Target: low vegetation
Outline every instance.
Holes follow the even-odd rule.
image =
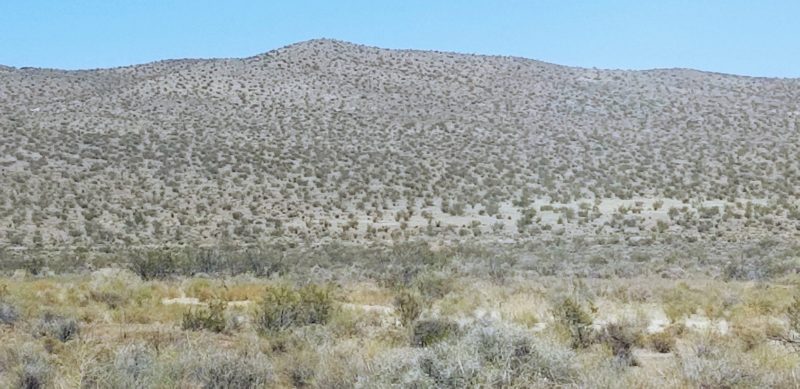
[[[313,40],[245,59],[167,61],[125,68],[76,71],[0,68],[0,388],[661,388],[800,388],[800,117],[799,80],[740,77],[684,70],[627,71],[572,68],[523,59],[375,48],[328,40]]]
[[[627,266],[616,263],[617,275],[599,276],[582,267],[597,262],[608,268],[612,257],[599,261],[597,251],[575,267],[548,271],[548,264],[520,259],[536,253],[475,246],[434,249],[429,245],[398,246],[379,248],[326,247],[305,251],[295,259],[288,248],[282,260],[299,262],[295,269],[269,273],[223,271],[212,278],[182,267],[196,260],[185,253],[173,253],[183,269],[149,278],[137,273],[135,265],[53,275],[47,259],[40,274],[10,272],[0,280],[0,334],[0,387],[44,387],[153,388],[184,387],[264,388],[269,387],[555,387],[793,387],[800,372],[800,351],[797,347],[800,280],[796,273],[761,275],[758,282],[727,277],[711,255],[704,258],[706,268],[685,268],[680,279],[665,277],[655,270],[661,262],[675,268],[682,263],[681,255],[630,260],[649,271],[619,272]],[[484,275],[500,257],[514,257],[500,282]],[[420,258],[415,267],[407,267],[411,255]],[[313,264],[305,268],[301,259],[310,256]],[[123,265],[126,253],[113,254]],[[568,283],[560,272],[573,272]],[[220,255],[245,256],[220,250]],[[786,251],[775,258],[784,262]]]

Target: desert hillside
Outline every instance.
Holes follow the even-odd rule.
[[[752,78],[679,69],[636,71],[581,69],[518,58],[382,49],[329,40],[312,40],[244,59],[174,60],[121,68],[77,71],[0,67],[0,247],[31,247],[143,245],[231,241],[246,244],[270,239],[380,241],[410,238],[446,240],[493,239],[517,240],[556,236],[655,241],[672,237],[729,242],[766,237],[798,238],[800,222],[800,79]]]

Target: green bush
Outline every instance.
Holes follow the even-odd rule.
[[[424,306],[422,299],[420,295],[410,290],[404,289],[397,294],[394,299],[394,304],[396,311],[400,317],[401,323],[405,326],[409,325],[421,315]]]
[[[314,324],[325,324],[329,319],[334,308],[334,304],[330,288],[311,284],[299,288],[295,288],[285,285],[271,286],[267,288],[256,314],[256,323],[260,331],[264,333],[286,330],[293,327]]]
[[[572,347],[576,349],[587,347],[593,343],[595,339],[595,334],[591,326],[593,322],[591,315],[572,297],[567,297],[561,303],[557,305],[553,312],[557,322],[567,330],[570,337]]]
[[[183,330],[191,330],[195,331],[202,330],[206,330],[219,333],[225,330],[226,326],[225,311],[227,305],[225,301],[217,300],[210,303],[208,308],[191,309],[184,313],[181,326]]]

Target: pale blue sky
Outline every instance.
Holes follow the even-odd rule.
[[[249,56],[303,40],[325,37],[390,48],[408,48],[520,56],[574,66],[633,69],[679,67],[757,76],[800,77],[800,0],[672,0],[518,1],[354,0],[350,1],[138,0],[1,0],[0,5],[0,64],[74,69],[118,66],[172,58]]]

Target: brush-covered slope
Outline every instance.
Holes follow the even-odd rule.
[[[121,68],[82,71],[0,68],[0,246],[147,244],[217,241],[253,242],[280,236],[291,239],[381,240],[411,236],[452,239],[576,235],[660,238],[668,236],[732,240],[760,236],[797,236],[800,228],[800,80],[752,78],[685,70],[621,71],[571,68],[526,59],[433,52],[387,50],[328,40],[312,40],[246,59],[174,60]]]

